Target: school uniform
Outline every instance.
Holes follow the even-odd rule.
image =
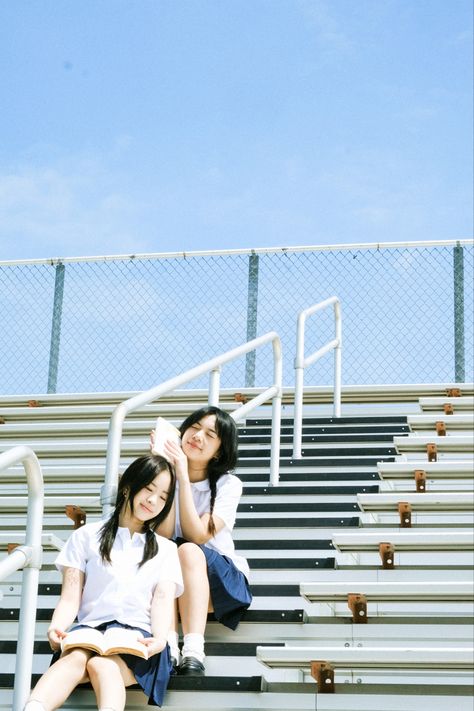
[[[215,618],[224,625],[234,630],[252,601],[252,597],[248,581],[249,567],[246,559],[236,553],[232,534],[238,506],[242,493],[242,483],[239,478],[227,472],[218,479],[216,487],[216,495],[213,514],[223,520],[226,525],[213,538],[200,546],[206,558],[210,589],[210,593]],[[210,500],[211,494],[208,479],[190,484],[195,507],[199,516],[210,512]],[[178,546],[187,541],[183,537],[180,523],[179,506],[176,506],[175,536]],[[179,481],[175,484],[179,489]]]
[[[103,563],[99,551],[99,533],[104,521],[99,521],[84,526],[74,531],[57,557],[55,563],[60,572],[66,567],[77,568],[86,574],[80,607],[77,615],[78,625],[98,628],[103,631],[110,626],[121,626],[138,630],[145,637],[152,637],[151,622],[151,604],[156,584],[166,581],[174,582],[176,587],[175,597],[180,597],[184,588],[176,544],[156,534],[158,545],[158,553],[139,568],[138,564],[142,560],[146,534],[138,533],[130,534],[128,528],[119,527],[110,555],[112,564]],[[163,651],[147,660],[128,654],[120,655],[132,671],[138,683],[149,698],[148,704],[161,706],[172,669],[168,645]]]

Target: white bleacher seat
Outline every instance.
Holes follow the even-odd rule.
[[[444,413],[435,414],[408,415],[407,422],[410,426],[412,430],[435,430],[437,422],[441,421],[445,424],[447,432],[467,430],[474,431],[474,418],[472,413],[466,414],[457,414],[448,415]]]
[[[447,452],[474,453],[474,435],[448,435],[444,436],[428,435],[411,435],[406,437],[394,436],[394,444],[398,452],[426,452],[426,448],[428,444],[435,444],[439,452]]]
[[[466,581],[386,582],[366,582],[357,580],[350,582],[313,582],[300,584],[300,593],[302,597],[310,602],[346,602],[348,594],[363,594],[368,601],[379,602],[469,602],[474,600],[474,587],[472,582]]]
[[[474,411],[474,397],[471,395],[464,395],[456,397],[445,395],[444,396],[420,397],[419,402],[420,407],[423,411],[436,410],[442,410],[445,404],[451,404],[455,413],[461,410]]]
[[[470,479],[474,478],[474,462],[471,460],[462,460],[450,461],[446,459],[434,462],[430,462],[426,461],[417,463],[413,461],[381,462],[377,463],[377,469],[379,474],[382,479],[413,479],[415,471],[418,469],[424,470],[428,479]]]
[[[424,551],[428,550],[443,551],[469,551],[474,550],[474,536],[472,530],[441,530],[436,531],[416,530],[408,528],[403,530],[395,529],[384,529],[373,531],[354,531],[350,533],[344,533],[334,532],[332,536],[334,546],[339,552],[378,551],[380,542],[387,542],[392,543],[397,551]]]
[[[374,647],[362,647],[286,646],[274,647],[258,646],[256,652],[258,661],[270,668],[298,668],[305,671],[310,669],[311,662],[318,660],[327,662],[336,669],[381,669],[442,671],[453,670],[471,670],[474,666],[474,649],[470,647]]]
[[[432,492],[420,493],[415,492],[407,493],[391,493],[357,494],[357,500],[359,505],[363,511],[397,511],[398,503],[403,502],[408,503],[414,511],[433,511],[441,513],[448,511],[472,511],[474,508],[474,492],[470,491],[464,491],[460,492],[444,492],[430,493]]]

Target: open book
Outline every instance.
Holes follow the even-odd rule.
[[[61,641],[61,649],[64,651],[77,647],[81,647],[93,650],[103,656],[118,654],[131,654],[148,660],[148,650],[147,646],[137,640],[142,636],[139,631],[116,627],[108,629],[104,632],[91,628],[83,628],[74,630],[68,633]]]
[[[171,440],[180,445],[180,431],[171,423],[161,417],[158,417],[155,425],[154,438],[152,449],[152,453],[159,455],[167,459],[167,458],[164,452],[164,444],[166,440]]]

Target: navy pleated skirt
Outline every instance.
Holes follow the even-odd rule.
[[[134,675],[138,685],[140,686],[148,698],[148,705],[162,706],[164,697],[173,668],[172,666],[169,646],[167,645],[161,653],[154,655],[147,660],[137,656],[129,654],[123,654],[119,655],[123,659]],[[104,623],[95,628],[103,633],[110,627],[121,627],[128,629],[136,630],[144,637],[148,637],[152,636],[149,632],[137,627],[120,623],[114,620],[109,622]],[[60,652],[55,652],[51,663],[53,663],[60,657]],[[77,625],[70,630],[86,627],[89,627],[89,625]]]
[[[235,630],[244,614],[252,602],[252,596],[247,578],[235,565],[231,559],[204,545],[196,544],[201,548],[206,558],[211,600],[214,611],[215,619],[230,629]],[[178,546],[186,542],[185,539],[180,538],[176,540]]]

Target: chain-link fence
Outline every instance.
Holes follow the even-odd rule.
[[[143,390],[268,331],[277,330],[283,342],[284,385],[293,385],[297,312],[336,294],[341,299],[343,324],[343,384],[419,383],[473,380],[473,241],[458,242],[350,246],[264,250],[115,257],[10,263],[0,263],[0,276],[2,336],[0,350],[3,394],[26,393]],[[272,357],[270,348],[224,367],[221,378],[222,387],[268,386]],[[310,317],[306,327],[307,352],[315,350],[334,337],[332,309]],[[305,385],[327,385],[333,382],[333,362],[330,354],[306,370]],[[191,382],[190,387],[206,387],[207,380]]]

